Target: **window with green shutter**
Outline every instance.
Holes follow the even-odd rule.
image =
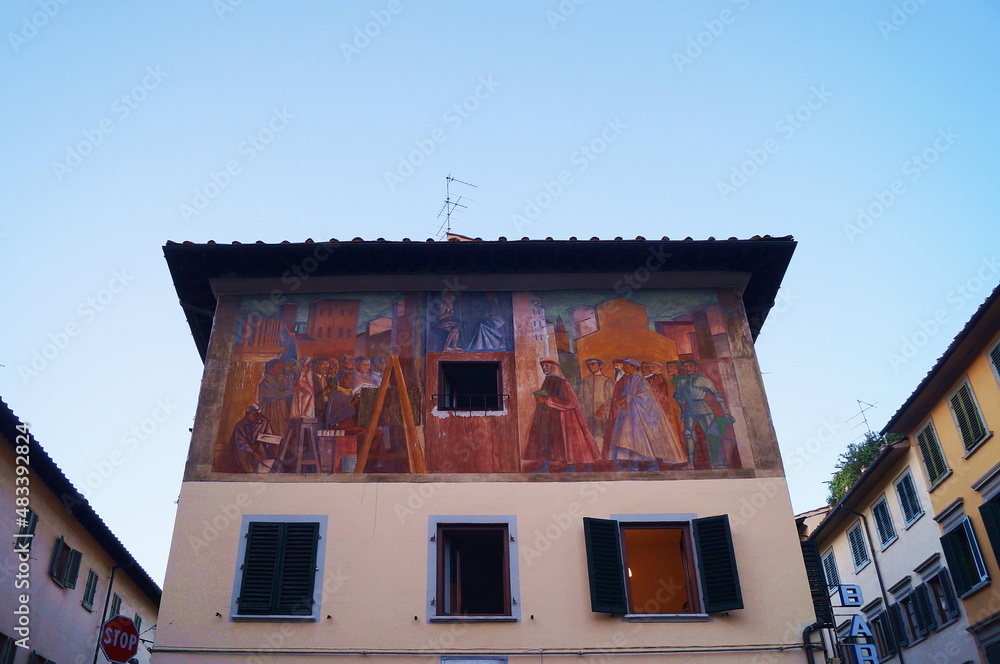
[[[590,578],[592,610],[596,612],[655,615],[704,614],[744,608],[728,516],[721,515],[681,522],[633,521],[585,518],[584,527]]]
[[[885,496],[882,496],[872,507],[872,511],[882,549],[884,549],[890,544],[897,539],[897,536]]]
[[[272,619],[295,620],[318,620],[317,571],[321,567],[319,543],[325,523],[325,517],[307,520],[302,517],[253,517],[245,514],[240,552],[242,563],[237,571],[235,587],[239,589],[234,599],[231,618],[235,620],[261,620]]]
[[[923,512],[915,487],[911,473],[907,470],[904,474],[899,477],[894,484],[902,513],[904,517],[905,524],[908,526],[914,522]]]
[[[26,508],[26,515],[23,519],[19,519],[19,528],[18,533],[14,540],[15,548],[23,551],[26,550],[30,551],[34,537],[38,521],[38,515],[30,508]]]
[[[81,602],[82,606],[92,612],[99,578],[96,572],[91,568],[88,573],[88,577],[84,592],[83,598]]]
[[[801,547],[814,608],[814,613],[819,627],[835,627],[836,624],[828,590],[828,581],[824,571],[824,563],[821,558],[816,541],[801,541]]]
[[[949,471],[932,423],[928,423],[917,435],[918,446],[921,452],[922,459],[931,485],[935,485],[945,477]]]
[[[943,535],[940,539],[949,567],[955,590],[959,597],[963,597],[982,587],[989,578],[969,517],[965,517],[953,528]]]
[[[50,575],[55,583],[61,587],[69,589],[75,588],[82,558],[81,552],[73,549],[66,544],[64,538],[60,536],[56,542],[50,567]]]
[[[847,536],[856,572],[867,565],[870,561],[861,525],[860,522],[848,530]]]
[[[970,451],[986,437],[987,430],[969,383],[967,381],[953,393],[949,399],[950,406],[965,449]]]
[[[824,571],[828,585],[829,593],[834,594],[841,583],[834,553],[831,548],[822,557]]]
[[[941,569],[933,576],[928,579],[926,583],[930,597],[930,601],[934,611],[938,625],[942,626],[959,617],[960,611],[957,598],[947,569]]]

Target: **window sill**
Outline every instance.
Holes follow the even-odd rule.
[[[912,520],[904,524],[904,530],[907,530],[921,518],[924,514],[924,512],[921,512],[915,516]]]
[[[993,431],[988,431],[986,435],[965,452],[963,458],[967,459],[970,457],[983,446],[985,442],[989,440],[993,435]]]
[[[938,480],[931,485],[928,490],[928,493],[932,493],[946,480],[951,476],[953,471],[949,468],[946,473],[941,476]]]
[[[869,565],[871,561],[869,557],[869,560],[866,560],[863,564],[859,566],[855,566],[854,571],[855,569],[855,573],[859,572],[864,569]]]
[[[468,623],[483,622],[518,622],[519,618],[511,615],[494,616],[490,615],[484,616],[464,616],[460,615],[454,616],[445,616],[431,615],[427,620],[432,623],[447,623],[464,622]]]
[[[967,591],[963,594],[958,596],[961,600],[969,597],[977,592],[982,589],[990,585],[990,579],[986,578],[973,586]]]
[[[899,540],[898,535],[896,535],[886,543],[881,545],[880,552],[884,552],[894,543]]]
[[[306,616],[296,615],[230,615],[231,622],[318,622],[318,617],[313,615]]]
[[[625,614],[622,618],[624,622],[647,623],[676,623],[699,622],[708,622],[712,620],[709,614],[690,613],[688,614]]]

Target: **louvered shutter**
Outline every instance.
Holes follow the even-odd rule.
[[[896,486],[904,516],[907,523],[912,522],[922,511],[915,489],[912,478],[910,474],[906,474],[900,480]]]
[[[929,481],[934,484],[947,473],[947,466],[944,459],[932,425],[928,425],[917,436],[918,443],[927,473]]]
[[[241,615],[270,615],[277,595],[278,575],[280,556],[281,523],[253,522],[248,525],[246,548],[242,580],[237,613]]]
[[[922,631],[921,636],[925,635],[936,628],[937,624],[929,593],[926,584],[922,584],[914,589],[913,594],[913,599],[918,620],[918,628]]]
[[[308,615],[312,614],[313,594],[316,570],[316,555],[319,530],[319,523],[288,523],[280,525],[285,527],[280,574],[277,586],[277,595],[274,610],[275,615]]]
[[[872,509],[879,535],[880,541],[883,547],[896,537],[895,529],[893,525],[886,501],[882,499],[875,504]]]
[[[744,607],[729,522],[728,515],[721,515],[692,520],[696,552],[699,562],[701,580],[706,613],[740,609]]]
[[[62,578],[61,573],[64,564],[63,561],[67,547],[61,535],[57,540],[53,553],[52,560],[50,566],[50,576],[60,585],[62,585]]]
[[[896,638],[887,612],[883,611],[874,619],[880,628],[884,639],[887,652],[883,654],[883,657],[887,657],[896,653],[898,649],[896,642]]]
[[[856,525],[848,531],[848,538],[852,554],[854,564],[856,569],[859,569],[869,562],[869,559],[863,533],[860,525]]]
[[[899,647],[907,646],[909,643],[909,639],[907,631],[903,621],[903,617],[901,613],[901,608],[898,603],[887,606],[887,612],[889,616],[889,621],[894,638]]]
[[[986,646],[983,649],[987,664],[1000,664],[1000,641]]]
[[[958,602],[952,582],[951,577],[947,569],[942,569],[937,575],[939,579],[946,603],[945,612],[948,620],[959,617],[960,613]]]
[[[959,526],[941,537],[940,539],[945,556],[948,562],[948,568],[953,581],[956,594],[961,596],[973,587],[978,580],[973,579],[969,569],[974,562],[969,560],[965,549],[962,545],[964,534],[963,528]]]
[[[966,450],[970,449],[985,436],[986,430],[972,395],[971,387],[966,383],[953,394],[950,401],[963,440],[963,444]]]
[[[585,517],[583,520],[587,555],[592,608],[593,612],[625,614],[627,610],[623,565],[621,550],[619,525],[618,521]]]
[[[998,343],[990,350],[989,355],[990,360],[994,368],[998,375],[1000,375],[1000,343]]]
[[[823,563],[820,557],[818,546],[815,541],[803,541],[801,545],[803,558],[805,565],[816,619],[820,627],[835,627],[835,621],[828,588],[828,582],[824,573]]]
[[[64,569],[63,583],[66,588],[75,588],[79,574],[79,570],[82,558],[82,553],[77,550],[70,549],[65,570]]]
[[[979,509],[995,557],[1000,563],[1000,498],[995,498],[982,504]]]
[[[840,580],[835,558],[833,552],[829,551],[823,558],[823,562],[824,572],[827,580],[828,588],[833,588],[840,585]]]

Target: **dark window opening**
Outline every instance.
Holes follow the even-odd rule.
[[[440,362],[439,394],[437,396],[437,406],[439,410],[482,411],[495,411],[504,408],[500,367],[500,362]]]
[[[686,525],[622,525],[621,530],[626,576],[627,594],[630,613],[676,614],[687,613],[700,613],[700,608],[696,584],[689,534]]]
[[[511,605],[508,548],[508,531],[506,525],[470,525],[440,525],[437,532],[438,551],[437,590],[437,616],[511,616]]]

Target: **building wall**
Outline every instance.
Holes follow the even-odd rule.
[[[113,562],[100,545],[69,512],[60,500],[33,471],[28,476],[30,508],[39,515],[31,551],[27,576],[23,577],[17,552],[9,544],[0,548],[0,628],[4,635],[21,638],[14,630],[20,618],[13,613],[21,606],[20,595],[29,595],[29,649],[17,648],[12,664],[26,664],[33,649],[41,656],[61,664],[89,664],[93,659],[105,604]],[[122,597],[122,614],[132,618],[138,612],[143,622],[141,637],[152,644],[157,620],[157,607],[120,568],[115,575],[113,591]],[[16,534],[15,449],[0,438],[0,501],[0,512],[5,532]],[[76,588],[60,588],[49,575],[53,550],[59,536],[65,538],[66,544],[82,553]],[[90,568],[100,575],[92,611],[81,605]],[[137,658],[141,664],[148,664],[150,657],[149,647],[140,644]],[[98,662],[108,661],[99,654]]]
[[[322,651],[377,649],[394,650],[415,649],[414,656],[466,649],[521,652],[536,648],[663,647],[745,645],[749,643],[801,643],[802,628],[814,620],[784,479],[539,483],[334,483],[186,482],[182,489],[164,591],[162,624],[158,627],[157,663],[192,661],[195,651],[298,648]],[[582,517],[653,513],[729,514],[746,609],[711,615],[708,622],[633,623],[591,611]],[[521,621],[506,624],[429,623],[427,601],[427,518],[438,515],[501,515],[516,516]],[[320,621],[301,624],[229,621],[242,514],[328,515]],[[670,661],[749,661],[748,656],[715,653]],[[766,654],[767,662],[801,662],[802,651]],[[239,657],[219,652],[214,661],[245,661]],[[276,661],[273,651],[265,660]]]
[[[1000,609],[1000,567],[979,513],[979,506],[983,504],[983,495],[971,486],[994,467],[1000,457],[1000,440],[992,434],[969,454],[965,450],[946,395],[935,404],[928,414],[932,422],[951,473],[929,492],[933,511],[939,513],[957,500],[962,499],[965,513],[969,517],[992,583],[963,599],[970,625],[997,615]],[[978,352],[963,374],[949,389],[948,394],[968,379],[987,428],[990,432],[1000,431],[1000,383],[985,352],[997,342],[997,337]],[[914,442],[928,420],[924,418],[918,427],[907,433]]]
[[[842,608],[838,593],[831,596],[839,624],[851,615],[872,615],[875,601],[882,597],[881,610],[898,600],[942,567],[947,567],[940,544],[940,531],[933,519],[934,515],[916,451],[912,446],[903,457],[885,469],[872,481],[870,489],[852,501],[854,511],[863,513],[869,525],[866,532],[860,517],[848,513],[836,527],[827,529],[815,538],[822,556],[832,549],[842,585],[858,585],[862,590],[864,601],[862,607]],[[955,621],[928,634],[927,638],[902,649],[906,662],[961,662],[978,660],[974,641],[965,630],[969,623],[963,609]],[[909,470],[923,513],[907,527],[894,482]],[[872,507],[884,495],[897,537],[883,548],[880,539]],[[856,571],[847,532],[861,522],[870,562]],[[910,585],[903,583],[909,577]]]

